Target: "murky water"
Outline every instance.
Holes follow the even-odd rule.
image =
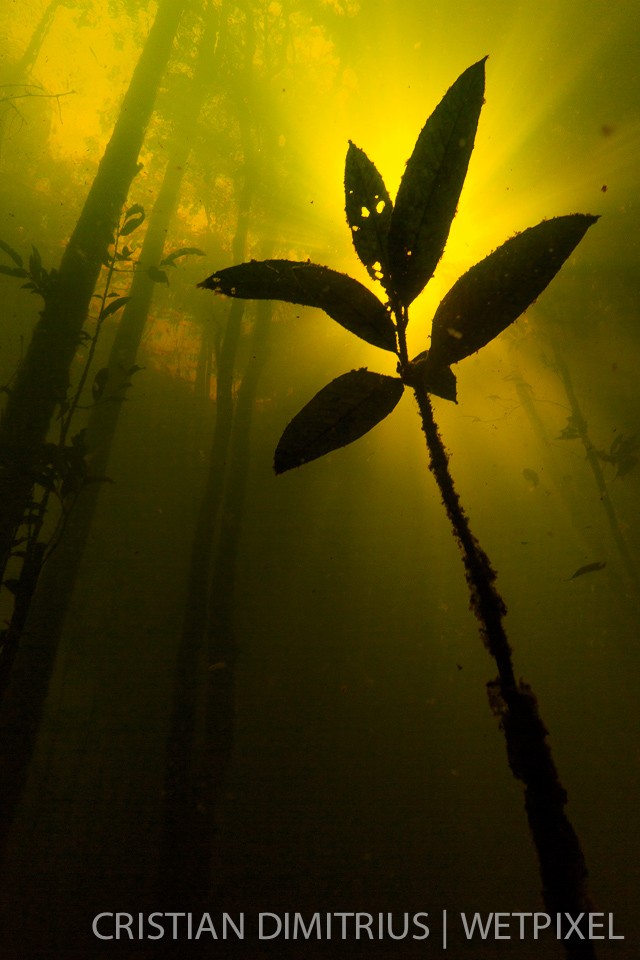
[[[433,398],[434,410],[469,524],[497,571],[516,671],[534,689],[589,872],[594,955],[633,960],[640,944],[637,910],[640,766],[638,730],[638,356],[637,47],[634,4],[404,4],[339,2],[175,4],[155,5],[28,3],[9,22],[2,49],[0,257],[4,314],[0,366],[5,392],[6,502],[19,495],[12,453],[24,438],[32,484],[4,576],[3,617],[15,629],[18,598],[31,601],[0,711],[4,838],[1,936],[7,958],[95,956],[350,957],[562,958],[565,945],[544,925],[540,875],[523,802],[485,686],[497,675],[471,610],[461,557],[432,475],[418,411],[409,389],[390,416],[359,441],[276,477],[272,457],[286,423],[329,381],[360,366],[395,377],[397,360],[308,306],[225,299],[195,286],[215,271],[244,260],[278,258],[327,264],[375,290],[353,249],[344,214],[344,161],[349,137],[374,160],[393,197],[425,119],[461,72],[488,53],[485,104],[456,218],[435,277],[410,309],[409,355],[427,350],[434,308],[459,276],[509,237],[545,219],[578,212],[602,215],[537,302],[491,344],[455,365],[459,403]],[[37,542],[48,555],[32,597],[22,566]],[[48,434],[30,433],[35,408],[51,413]],[[43,322],[54,332],[46,350],[33,354]],[[65,367],[56,346],[66,339],[70,360]],[[466,936],[476,912],[484,928]]]

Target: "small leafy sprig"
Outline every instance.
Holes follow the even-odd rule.
[[[43,559],[54,549],[65,527],[70,511],[82,489],[89,483],[108,481],[107,477],[93,477],[90,472],[85,428],[71,435],[77,410],[87,408],[80,402],[91,370],[104,322],[123,308],[132,298],[112,291],[117,275],[124,272],[131,273],[136,265],[135,251],[122,243],[122,239],[133,233],[145,221],[145,211],[141,205],[135,204],[124,211],[118,223],[103,262],[107,270],[102,292],[94,295],[99,304],[97,314],[91,317],[93,330],[85,328],[80,333],[78,344],[88,348],[79,378],[70,393],[61,398],[58,420],[58,440],[44,443],[36,456],[32,455],[29,462],[34,485],[42,489],[27,506],[13,557],[19,558],[37,542],[48,510],[51,497],[55,497],[62,510],[47,544],[43,544]],[[21,285],[46,299],[50,294],[56,279],[56,270],[47,271],[43,266],[39,252],[34,245],[26,269],[22,256],[4,241],[0,241],[0,247],[11,259],[16,266],[0,265],[1,274],[29,280]],[[101,401],[109,379],[109,370],[105,367],[95,374],[91,387],[92,406]],[[117,387],[129,386],[128,380],[141,368],[136,365],[127,370],[123,370]],[[20,452],[5,451],[4,455],[11,463]],[[107,399],[122,400],[114,388]],[[5,581],[4,585],[10,588],[12,581]],[[2,388],[9,393],[11,387]]]
[[[469,67],[449,89],[423,127],[404,172],[394,205],[375,165],[361,148],[350,142],[345,167],[346,215],[356,253],[372,278],[383,286],[387,299],[382,300],[354,278],[314,263],[275,259],[245,263],[217,271],[198,285],[230,297],[279,300],[319,308],[362,340],[398,355],[398,378],[362,369],[349,371],[325,386],[289,423],[276,449],[274,467],[278,474],[321,456],[361,437],[393,410],[407,386],[456,402],[456,379],[451,367],[488,344],[520,316],[543,291],[598,217],[582,214],[554,217],[513,236],[459,279],[441,302],[434,315],[429,348],[409,360],[406,337],[410,305],[431,279],[444,250],[468,168],[484,98],[486,57]]]
[[[0,264],[0,274],[26,279],[21,288],[30,290],[35,294],[39,295],[46,300],[50,294],[57,277],[57,272],[54,267],[49,271],[43,266],[40,252],[34,245],[25,268],[23,257],[7,243],[0,239],[0,249],[8,255],[15,265]]]

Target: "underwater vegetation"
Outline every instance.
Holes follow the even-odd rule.
[[[452,366],[489,344],[536,301],[598,217],[576,213],[545,220],[506,241],[457,280],[435,311],[429,348],[410,359],[406,339],[410,306],[432,277],[444,250],[468,168],[484,96],[486,58],[470,66],[450,88],[423,127],[404,172],[394,204],[377,169],[362,149],[350,142],[345,167],[346,216],[356,252],[372,279],[384,287],[384,300],[351,277],[312,262],[272,259],[243,263],[216,272],[198,285],[233,298],[277,300],[320,308],[352,333],[397,357],[397,377],[362,368],[344,373],[319,391],[286,427],[275,452],[274,470],[281,474],[359,439],[392,412],[406,388],[414,391],[429,455],[429,463],[463,559],[470,600],[486,648],[496,664],[498,676],[487,684],[490,704],[504,734],[510,770],[524,785],[525,809],[539,861],[543,899],[548,912],[577,914],[588,909],[587,871],[579,840],[566,814],[567,795],[559,779],[535,696],[528,684],[516,678],[511,647],[504,626],[506,606],[495,585],[496,571],[472,531],[449,470],[449,457],[434,417],[431,394],[456,403],[457,388]],[[572,935],[563,942],[568,958],[594,958],[593,944]],[[595,563],[575,572],[574,577],[602,567]],[[611,451],[611,456],[632,455],[632,448]]]
[[[184,4],[162,4],[127,94],[124,107],[58,268],[46,271],[35,245],[26,268],[19,253],[4,242],[1,248],[14,264],[2,266],[3,274],[27,280],[24,286],[43,298],[44,305],[27,350],[9,389],[5,387],[7,400],[0,426],[0,580],[13,557],[20,528],[27,525],[20,582],[12,592],[18,597],[14,621],[0,641],[0,694],[7,685],[26,615],[45,557],[46,546],[38,540],[51,491],[64,503],[67,494],[78,492],[86,477],[85,436],[79,433],[67,444],[68,423],[54,451],[42,462],[42,448],[55,415],[59,413],[63,419],[77,408],[104,320],[126,307],[131,297],[112,297],[111,281],[120,267],[132,260],[127,245],[118,250],[119,240],[136,230],[146,218],[143,206],[125,204],[129,189],[139,169],[137,160],[154,105],[158,87],[170,55],[173,39]],[[93,400],[100,401],[110,376],[115,396],[138,368],[129,363],[113,377],[113,371],[98,374],[93,384]],[[89,337],[83,328],[91,307],[98,278],[104,267],[109,271],[94,334]],[[70,371],[78,346],[88,346],[88,361],[74,397],[70,392]],[[33,495],[34,485],[44,486],[44,499],[40,504]],[[62,526],[67,522],[64,508]]]

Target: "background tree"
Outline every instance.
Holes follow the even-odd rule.
[[[182,3],[163,2],[159,10],[123,102],[121,112],[77,224],[65,250],[59,269],[44,273],[40,289],[45,305],[10,390],[0,430],[0,572],[3,577],[20,526],[23,522],[42,469],[43,447],[54,412],[67,402],[71,366],[98,278],[132,181],[138,169],[138,158],[147,126],[184,7]],[[26,679],[26,686],[13,690],[3,720],[4,740],[3,837],[11,821],[11,812],[24,780],[24,766],[36,727],[25,705],[41,704],[55,648],[55,635],[51,652],[38,660],[37,675]],[[23,590],[29,599],[35,588],[43,555],[34,544],[34,554],[23,566]],[[0,649],[4,674],[9,672],[16,654],[16,641]]]

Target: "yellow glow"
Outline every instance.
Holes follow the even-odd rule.
[[[410,355],[427,348],[431,317],[437,305],[459,276],[512,235],[549,217],[580,211],[601,214],[619,208],[637,180],[640,123],[628,119],[610,131],[608,114],[590,113],[581,91],[597,73],[595,65],[602,51],[603,29],[580,27],[581,43],[571,42],[575,24],[563,4],[540,3],[533,17],[531,4],[499,6],[480,23],[467,24],[455,46],[442,43],[442,31],[416,30],[409,45],[401,16],[393,16],[376,25],[381,38],[358,68],[335,76],[335,88],[315,102],[312,115],[302,114],[295,133],[314,147],[314,212],[331,224],[331,265],[350,273],[384,296],[359,265],[343,217],[343,169],[348,138],[364,149],[379,169],[393,198],[397,191],[405,162],[426,119],[450,85],[467,66],[488,52],[486,98],[467,178],[444,256],[425,292],[411,305]],[[521,480],[522,469],[528,465],[531,426],[525,419],[512,378],[518,365],[535,385],[538,401],[560,428],[567,415],[566,400],[554,370],[539,361],[543,344],[528,332],[530,325],[526,315],[516,325],[518,332],[502,335],[480,354],[455,366],[459,387],[459,406],[436,400],[437,414],[452,449],[465,451],[454,466],[463,483],[475,484],[477,464],[490,458],[491,471]],[[396,443],[399,457],[406,459],[408,434],[417,432],[415,414],[407,403],[394,412],[392,425],[376,433],[392,462]],[[340,368],[361,363],[390,374],[390,358],[360,343],[347,351]],[[576,257],[591,257],[602,245],[595,228]],[[554,298],[554,287],[565,283],[562,275],[553,282],[544,297]],[[388,51],[392,69],[386,70],[381,50]],[[347,342],[348,336],[335,331],[335,341]]]
[[[53,157],[92,167],[99,160],[110,133],[140,51],[137,37],[145,36],[153,19],[156,4],[150,4],[142,11],[135,26],[127,19],[118,22],[110,20],[111,36],[106,35],[102,15],[84,22],[80,30],[77,25],[78,11],[62,5],[58,8],[43,54],[36,68],[37,75],[49,94],[65,94],[53,112],[49,145]]]
[[[181,192],[166,231],[166,254],[187,246],[205,251],[166,269],[171,285],[158,281],[127,403],[107,391],[96,410],[121,414],[109,467],[84,474],[82,416],[67,434],[56,411],[49,445],[34,444],[25,460],[48,499],[50,466],[100,496],[77,578],[66,545],[51,555],[21,658],[11,708],[25,702],[38,724],[35,750],[19,735],[17,760],[31,761],[2,867],[11,893],[1,913],[11,952],[54,957],[61,943],[88,942],[94,910],[138,909],[169,888],[166,854],[202,840],[195,877],[174,875],[178,902],[187,902],[208,862],[227,910],[274,903],[309,914],[354,902],[378,910],[416,904],[488,912],[544,909],[522,819],[522,785],[512,779],[485,688],[494,671],[478,639],[460,557],[432,475],[415,400],[408,389],[392,414],[358,442],[275,479],[272,453],[285,425],[326,382],[358,366],[394,376],[396,354],[368,345],[319,311],[276,302],[265,349],[254,303],[228,328],[240,335],[230,394],[241,401],[232,420],[223,404],[202,403],[189,386],[210,375],[211,397],[222,399],[221,339],[236,304],[195,285],[238,259],[269,256],[313,260],[346,272],[384,296],[359,263],[345,222],[343,178],[348,139],[367,151],[395,198],[406,160],[427,117],[464,69],[488,54],[486,99],[471,164],[444,256],[426,290],[411,306],[410,356],[428,347],[433,310],[460,275],[509,237],[547,217],[580,211],[604,215],[535,306],[485,348],[456,365],[458,405],[434,397],[433,404],[462,505],[499,575],[516,669],[537,692],[581,833],[585,833],[593,893],[631,943],[637,936],[638,743],[633,738],[637,699],[637,591],[626,594],[602,507],[626,502],[632,551],[638,557],[638,470],[610,484],[610,498],[593,486],[583,445],[558,439],[571,411],[543,325],[557,317],[595,450],[608,450],[613,437],[639,435],[637,306],[640,124],[638,0],[192,0],[179,30],[179,57],[166,76],[128,199],[151,214],[166,170],[185,164]],[[18,410],[23,394],[12,387],[43,301],[22,288],[5,250],[40,251],[47,269],[58,265],[103,155],[159,3],[140,0],[62,0],[29,79],[63,98],[20,103],[26,122],[3,142],[0,223],[4,335],[0,341],[0,401]],[[190,157],[171,160],[171,122],[188,101],[204,10],[218,10],[221,27],[200,120],[181,142],[193,148]],[[50,0],[3,0],[9,53],[24,52]],[[40,724],[37,698],[55,647],[46,631],[53,584],[75,586]],[[105,362],[122,311],[107,317],[85,394]],[[45,312],[70,335],[61,297],[71,286],[67,278]],[[42,539],[32,506],[26,530],[38,538],[12,555],[37,559]],[[174,790],[173,745],[185,744],[185,789]],[[573,569],[606,558],[606,572],[568,583]],[[43,370],[42,396],[59,395],[66,379]],[[34,582],[32,563],[16,586],[20,603]],[[28,667],[40,648],[49,651],[32,686]],[[126,297],[131,273],[121,272],[112,291]],[[67,510],[60,513],[70,533],[84,514]],[[104,435],[90,429],[86,439],[102,453]],[[201,638],[191,629],[201,612],[209,622]],[[516,379],[530,385],[534,418]],[[139,251],[146,226],[125,239]],[[197,362],[210,345],[213,370]],[[436,935],[424,954],[440,957]],[[78,350],[72,380],[82,376]]]
[[[343,172],[348,138],[363,148],[380,169],[391,195],[395,197],[405,162],[426,119],[450,85],[467,66],[488,53],[486,98],[468,176],[444,256],[424,294],[411,306],[410,349],[414,354],[428,346],[430,319],[440,299],[463,272],[514,233],[548,216],[581,210],[597,213],[629,209],[627,195],[636,175],[635,158],[640,146],[640,122],[598,112],[579,128],[574,125],[578,92],[589,77],[601,83],[596,65],[608,38],[610,13],[590,9],[579,23],[567,14],[568,4],[548,1],[518,3],[497,2],[479,12],[476,6],[381,5],[369,20],[354,2],[328,1],[340,31],[353,30],[352,43],[336,44],[329,31],[300,10],[291,17],[291,60],[272,81],[286,125],[276,132],[277,142],[303,156],[306,170],[301,196],[288,198],[287,217],[277,224],[281,255],[316,259],[350,273],[383,295],[358,263],[344,219]],[[111,21],[106,32],[101,17],[85,18],[78,30],[76,10],[60,7],[36,71],[48,91],[75,91],[53,111],[49,145],[55,159],[72,164],[80,204],[105,145],[156,8],[146,5],[135,28],[126,20]],[[213,172],[207,187],[217,195],[216,223],[191,195],[182,199],[176,220],[185,244],[197,242],[206,247],[207,229],[220,232],[223,249],[228,250],[233,227],[234,184],[228,172]],[[136,200],[151,205],[158,182],[154,167],[162,170],[164,144],[151,135],[143,151],[144,170],[135,182]],[[330,327],[350,358],[386,369],[393,359]],[[24,47],[33,27],[25,20],[11,24],[16,48]],[[275,25],[283,15],[283,4],[274,0],[264,9]],[[35,189],[47,191],[45,175],[36,181]],[[624,16],[620,15],[614,29],[624,30]],[[489,348],[497,357],[501,342]]]

